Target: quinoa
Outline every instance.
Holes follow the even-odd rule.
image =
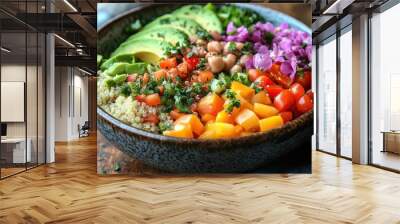
[[[173,121],[169,114],[161,112],[162,106],[149,106],[142,102],[137,101],[134,97],[130,96],[126,97],[120,94],[119,87],[113,87],[109,88],[105,86],[102,78],[99,78],[98,83],[97,105],[113,116],[119,120],[127,124],[137,128],[156,133],[159,133],[164,130],[169,129],[168,127],[172,127]],[[149,122],[145,122],[144,119],[150,114],[157,114],[160,120],[159,125]]]

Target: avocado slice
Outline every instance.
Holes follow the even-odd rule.
[[[159,40],[166,41],[174,45],[178,44],[176,43],[184,44],[188,42],[188,36],[183,32],[177,29],[169,27],[158,27],[154,29],[150,29],[139,32],[129,37],[123,44],[125,44],[133,40],[137,40],[145,38],[146,39],[155,39]]]
[[[141,63],[143,62],[138,63],[134,63],[132,64],[124,62],[117,62],[113,64],[108,68],[104,71],[104,74],[110,76],[115,76],[119,74],[131,74],[136,73],[141,74],[145,73],[147,69],[146,70],[147,64],[145,63]]]
[[[112,57],[125,54],[131,54],[142,61],[153,64],[158,64],[160,59],[166,57],[165,52],[165,48],[173,46],[169,43],[164,41],[151,39],[141,39],[139,40],[134,40],[126,44],[119,47],[112,53]]]
[[[190,37],[194,36],[199,38],[198,33],[201,32],[206,32],[206,30],[202,28],[202,26],[195,21],[191,19],[188,18],[175,16],[170,14],[166,14],[166,15],[160,17],[148,24],[143,28],[143,30],[156,29],[160,29],[161,27],[166,28],[173,28],[181,31],[188,35]]]
[[[135,59],[133,55],[131,54],[121,54],[123,55],[118,55],[110,58],[106,60],[106,61],[102,63],[100,67],[103,71],[107,69],[115,63],[120,62],[134,63],[135,61]]]
[[[221,33],[223,31],[221,22],[217,16],[214,12],[199,5],[186,5],[174,11],[174,12],[171,14],[179,17],[183,17],[188,18],[194,20],[209,32],[214,31],[218,31],[216,32]]]

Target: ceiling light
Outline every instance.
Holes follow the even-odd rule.
[[[326,15],[327,14],[342,14],[344,9],[346,8],[354,2],[356,0],[337,0],[327,8],[322,14]]]
[[[63,0],[65,4],[67,4],[73,11],[78,12],[78,10],[67,0]]]
[[[1,47],[1,49],[0,47],[1,51],[3,51],[7,53],[10,53],[12,51],[4,47]]]
[[[65,39],[60,36],[56,34],[53,35],[68,45],[73,48],[75,48],[75,45]]]
[[[88,75],[92,75],[92,74],[85,70],[78,67],[78,71],[79,70],[84,73]]]

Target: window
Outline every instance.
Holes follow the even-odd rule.
[[[400,21],[400,6],[399,4],[379,14],[375,14],[371,19],[371,78],[370,117],[371,123],[370,128],[370,134],[372,145],[371,162],[376,165],[382,166],[400,171],[400,133],[396,134],[396,131],[400,131],[400,72],[398,52],[400,52],[400,45],[398,41],[398,21]]]
[[[336,42],[335,35],[332,38],[328,39],[326,43],[319,45],[318,52],[318,99],[318,149],[324,151],[332,153],[336,153],[336,105]]]
[[[352,35],[351,26],[342,31],[340,38],[340,154],[345,157],[352,158]]]

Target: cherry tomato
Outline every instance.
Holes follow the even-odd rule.
[[[160,67],[164,69],[176,68],[175,67],[177,66],[177,62],[175,57],[171,57],[173,58],[168,58],[160,61]]]
[[[197,78],[199,82],[205,83],[213,79],[214,76],[212,72],[208,71],[201,71],[198,76],[198,78]]]
[[[265,88],[265,89],[268,93],[270,97],[274,99],[283,89],[281,86],[275,85],[270,85],[266,87]]]
[[[284,123],[286,123],[292,120],[293,118],[293,113],[290,111],[284,111],[286,112],[282,112],[278,115],[280,115],[284,121]]]
[[[280,112],[290,110],[293,105],[296,101],[295,102],[294,94],[289,90],[283,90],[275,97],[274,101],[274,105]]]
[[[159,122],[159,117],[155,114],[150,114],[145,117],[143,119],[144,122],[150,122],[148,123],[158,124]]]
[[[298,83],[294,83],[290,88],[291,92],[294,94],[296,102],[301,96],[303,96],[305,91],[304,90],[303,86]]]
[[[258,84],[257,86],[265,89],[268,85],[274,85],[274,83],[269,77],[265,75],[262,75],[258,77],[254,82]]]
[[[296,106],[297,111],[301,113],[305,113],[313,109],[313,103],[311,99],[308,95],[304,95],[297,101]]]
[[[160,104],[161,102],[161,101],[160,97],[158,93],[154,93],[156,94],[151,94],[146,96],[145,101],[146,104],[150,106],[156,106]]]
[[[188,63],[188,67],[190,71],[194,70],[197,66],[200,60],[197,56],[187,57],[186,55],[184,58],[187,63]]]
[[[314,100],[314,92],[313,94],[312,90],[308,90],[306,93],[306,95],[308,95],[313,102]]]
[[[270,72],[265,73],[269,76],[269,78],[272,80],[276,83],[280,85],[285,88],[289,88],[293,81],[290,77],[281,73],[280,68],[280,63],[274,63],[270,69]]]
[[[295,82],[299,83],[300,84],[304,87],[305,91],[309,90],[311,88],[311,84],[312,80],[311,71],[309,70],[307,70],[301,73],[296,74]]]

